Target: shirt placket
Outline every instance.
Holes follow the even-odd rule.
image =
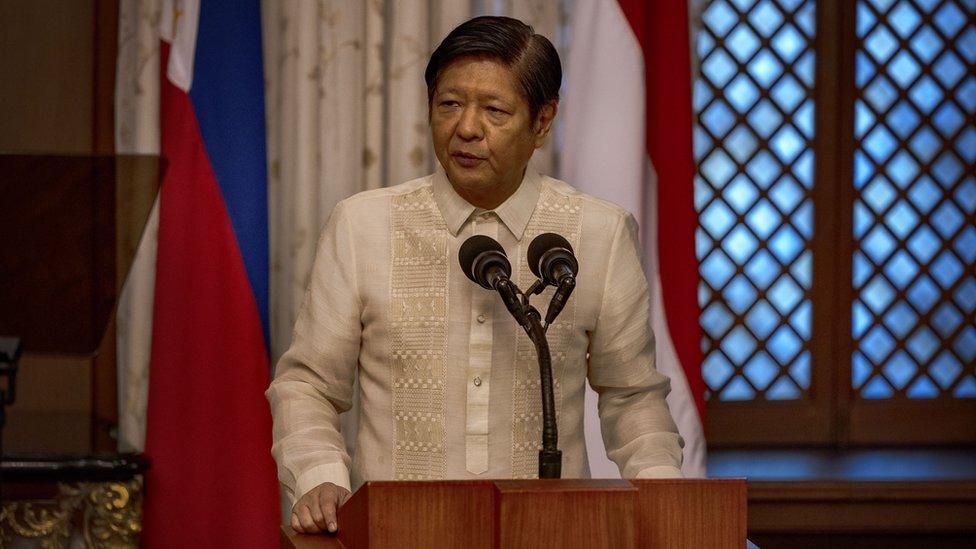
[[[466,470],[473,474],[482,474],[488,470],[488,423],[491,363],[492,350],[493,310],[496,299],[493,291],[475,289],[472,300],[469,340],[469,358],[466,375],[467,394],[466,405]],[[475,216],[473,230],[474,234],[482,234],[497,239],[498,235],[498,220],[493,214],[485,212]]]

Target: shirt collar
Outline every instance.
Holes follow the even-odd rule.
[[[521,183],[515,193],[493,210],[502,222],[517,239],[521,240],[529,220],[536,207],[541,191],[541,176],[529,167],[527,167]],[[455,191],[442,168],[438,167],[434,175],[433,190],[435,202],[450,232],[456,237],[464,224],[478,208],[470,204]]]

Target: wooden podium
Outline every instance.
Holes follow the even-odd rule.
[[[566,479],[560,480],[533,480],[369,482],[362,486],[340,510],[338,535],[298,535],[287,526],[282,528],[281,547],[290,549],[359,548],[403,547],[408,548],[461,547],[465,549],[488,548],[713,548],[742,548],[746,546],[746,481],[742,479],[702,480],[601,480]]]

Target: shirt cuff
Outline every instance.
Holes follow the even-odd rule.
[[[325,482],[330,482],[347,490],[351,491],[351,486],[348,469],[342,462],[337,463],[329,463],[316,466],[303,473],[297,477],[295,493],[299,498],[315,487]]]
[[[683,475],[679,469],[673,466],[666,465],[662,466],[656,466],[644,469],[639,472],[638,473],[635,478],[640,479],[679,479],[683,478]]]

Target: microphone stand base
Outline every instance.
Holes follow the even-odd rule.
[[[562,452],[559,450],[540,450],[539,455],[539,478],[543,479],[547,478],[552,479],[556,479],[561,478],[561,468]]]

